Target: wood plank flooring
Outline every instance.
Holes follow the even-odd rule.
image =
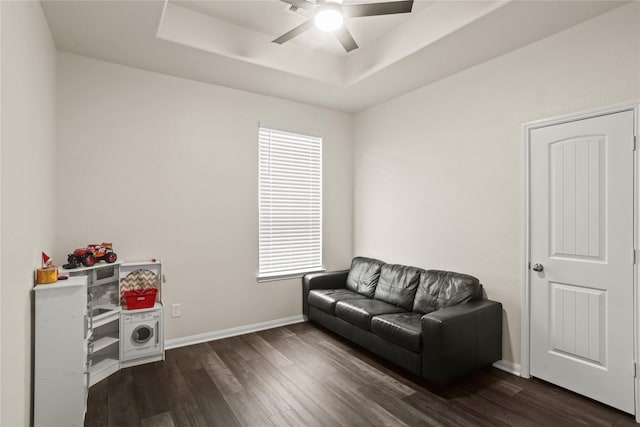
[[[294,325],[167,351],[165,361],[124,369],[92,387],[90,391],[85,426],[90,427],[126,426],[157,427],[186,426],[479,426],[635,426],[632,416],[538,380],[526,380],[490,367],[446,387],[440,387],[411,375],[364,350],[313,324],[300,323]]]

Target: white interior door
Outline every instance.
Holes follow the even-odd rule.
[[[530,371],[532,375],[633,414],[635,410],[634,400],[633,269],[634,260],[633,157],[634,118],[631,110],[535,129],[530,132],[531,208],[530,241],[531,249],[530,292]]]

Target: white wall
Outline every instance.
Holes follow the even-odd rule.
[[[22,2],[1,1],[2,52],[1,115],[2,122],[0,155],[1,187],[1,275],[2,299],[1,303],[2,365],[0,426],[24,426],[30,424],[31,409],[32,357],[32,293],[34,270],[40,266],[40,251],[52,252],[54,237],[54,189],[55,145],[56,51],[39,2]]]
[[[182,304],[182,318],[166,317],[165,338],[170,339],[293,316],[301,314],[301,279],[256,283],[255,273],[257,269],[258,123],[323,136],[324,186],[324,264],[328,270],[348,267],[352,253],[352,177],[351,116],[321,108],[140,70],[60,52],[58,66],[58,113],[56,258],[62,261],[72,249],[94,242],[113,242],[115,251],[125,260],[164,258],[167,282],[164,286],[165,305]]]
[[[357,114],[354,123],[354,254],[381,258],[386,261],[469,273],[481,278],[489,298],[503,303],[505,311],[503,350],[504,359],[518,363],[520,358],[522,210],[521,123],[629,100],[640,97],[640,4],[635,2],[543,40]]]

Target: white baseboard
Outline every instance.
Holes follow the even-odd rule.
[[[269,321],[236,327],[194,335],[166,340],[165,343],[165,349],[171,349],[221,339],[241,335],[282,326],[303,322],[304,320],[302,315],[285,318],[277,319]]]
[[[514,375],[521,376],[521,367],[520,365],[510,361],[502,359],[494,363],[493,366],[496,368],[512,374]]]
[[[279,319],[231,328],[167,340],[165,342],[165,349],[167,350],[216,340],[260,331],[302,322],[307,320],[306,316],[300,315]],[[514,375],[520,376],[521,369],[520,365],[507,360],[502,359],[493,364],[494,367]]]

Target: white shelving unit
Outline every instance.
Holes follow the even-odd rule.
[[[89,375],[87,367],[87,348],[89,335],[87,313],[87,277],[74,277],[64,281],[59,281],[53,284],[35,286],[35,329],[34,426],[84,426]]]
[[[87,360],[89,368],[89,386],[93,385],[112,374],[120,369],[120,335],[119,322],[121,309],[120,305],[119,282],[119,271],[122,261],[110,264],[99,263],[91,267],[82,267],[70,270],[62,269],[60,273],[75,277],[86,277],[87,283],[87,309],[89,321],[89,342],[87,356]]]
[[[99,319],[94,318],[92,324],[92,336],[90,340],[89,350],[90,372],[90,386],[91,386],[102,380],[120,369],[119,350],[120,336],[119,323],[119,319],[120,307],[110,311],[104,315],[100,315]]]
[[[162,322],[163,309],[161,301],[162,263],[158,262],[123,263],[119,261],[111,264],[99,263],[91,267],[82,267],[74,269],[59,269],[59,274],[68,275],[70,279],[53,284],[36,286],[36,339],[35,356],[36,364],[34,416],[35,425],[60,425],[68,426],[83,425],[85,406],[79,409],[72,405],[61,405],[60,401],[86,402],[88,388],[122,368],[164,359],[164,344]],[[148,269],[156,274],[158,291],[156,305],[148,309],[123,311],[120,305],[120,278],[139,269]],[[133,341],[131,327],[134,322],[136,327],[147,323],[154,328],[153,346]],[[124,337],[123,332],[126,327],[130,337]],[[127,351],[133,347],[139,350],[135,352]]]
[[[163,309],[160,299],[162,272],[161,262],[122,263],[118,262],[111,264],[101,263],[91,267],[70,270],[60,269],[59,274],[68,275],[70,279],[35,287],[34,409],[33,426],[84,426],[88,388],[124,367],[164,360],[164,345],[162,321]],[[120,303],[120,275],[124,276],[139,269],[148,269],[156,274],[158,293],[154,307],[137,310],[122,310]],[[134,336],[141,327],[148,327],[153,334],[148,343],[134,342]],[[129,336],[123,336],[125,330]]]

